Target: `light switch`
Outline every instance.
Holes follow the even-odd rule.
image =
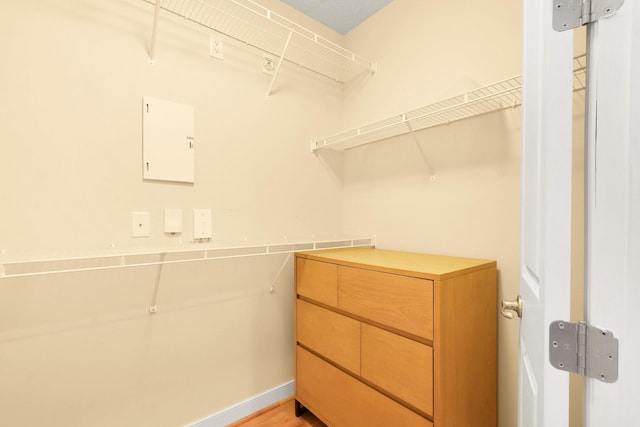
[[[182,233],[183,219],[183,209],[164,209],[164,233]]]
[[[194,209],[193,225],[194,227],[194,239],[210,239],[212,236],[212,226],[211,209]]]
[[[132,224],[131,222],[132,231],[131,233],[132,237],[149,237],[150,221],[150,217],[149,212],[132,212],[131,214]]]

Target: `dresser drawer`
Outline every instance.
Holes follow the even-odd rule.
[[[433,341],[433,282],[429,280],[342,266],[338,266],[338,308],[378,323],[410,333]]]
[[[296,398],[305,406],[315,413],[322,416],[324,421],[328,424],[335,427],[402,427],[433,427],[431,422],[352,377],[298,346],[296,346]]]
[[[361,327],[360,322],[298,299],[296,304],[296,338],[298,342],[333,361],[344,368],[356,374],[360,375],[360,333]]]
[[[333,307],[337,307],[337,266],[334,264],[305,259],[306,258],[296,258],[296,290],[297,294]]]
[[[430,415],[433,415],[433,349],[426,345],[367,324],[362,324],[361,335],[361,377]]]

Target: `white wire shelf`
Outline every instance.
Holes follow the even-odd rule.
[[[321,149],[346,150],[401,135],[485,114],[519,106],[522,104],[522,76],[518,75],[435,103],[418,109],[373,123],[368,125],[334,134],[330,136],[312,141],[311,146],[312,152]],[[573,86],[574,92],[585,89],[586,54],[574,58]]]
[[[339,82],[345,82],[349,77],[349,73],[375,69],[375,63],[360,56],[290,20],[250,0],[144,0],[156,6],[150,56],[153,60],[158,10],[161,9],[231,38],[287,61],[325,76]]]
[[[370,247],[375,246],[375,237],[354,237],[305,241],[282,242],[254,245],[221,247],[205,244],[193,244],[177,247],[152,249],[144,248],[137,250],[125,250],[111,249],[100,251],[89,251],[59,256],[26,254],[12,255],[8,254],[0,255],[0,279],[5,278],[30,276],[87,271],[160,265],[268,255],[277,254],[284,254],[302,251],[332,249],[348,247]]]

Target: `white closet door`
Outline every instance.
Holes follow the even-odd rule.
[[[520,291],[523,301],[523,312],[520,329],[519,426],[568,426],[568,375],[551,367],[548,361],[548,326],[554,320],[569,319],[570,303],[571,196],[572,122],[572,62],[573,40],[572,32],[559,33],[552,30],[552,5],[550,1],[524,0],[523,67],[523,137],[520,278]]]

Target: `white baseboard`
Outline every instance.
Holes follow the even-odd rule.
[[[239,403],[231,407],[209,416],[190,425],[190,427],[222,427],[239,420],[266,407],[294,395],[294,382],[290,381],[254,397]]]

